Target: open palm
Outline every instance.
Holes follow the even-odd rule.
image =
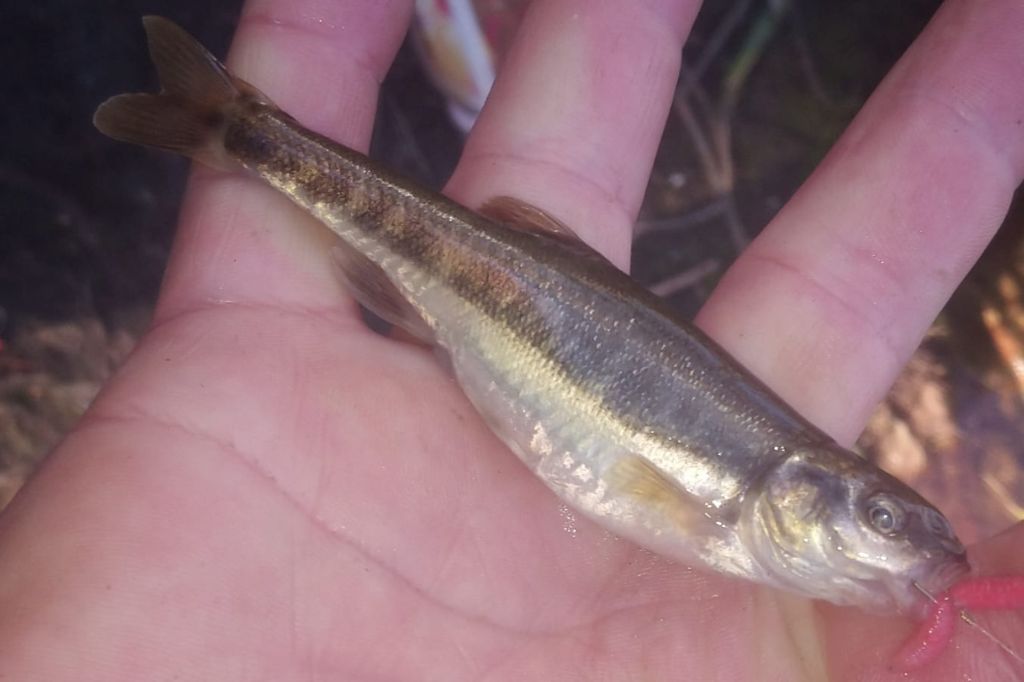
[[[253,179],[199,170],[194,175],[153,328],[82,422],[0,520],[0,680],[678,680],[881,679],[910,622],[821,605],[669,563],[572,515],[490,434],[428,350],[370,333],[329,267],[327,231]],[[1024,9],[1015,1],[976,3],[955,0],[944,8],[803,190],[736,264],[702,314],[701,324],[796,407],[841,440],[851,441],[943,302],[994,231],[1024,170],[1024,91],[1018,84],[1024,61]],[[495,195],[514,195],[556,214],[617,263],[627,263],[629,234],[676,78],[680,47],[697,6],[685,0],[643,0],[623,14],[621,4],[588,0],[536,0],[449,190],[469,206]],[[234,69],[307,125],[357,148],[367,141],[377,85],[403,33],[412,2],[249,0],[232,55]],[[1024,679],[991,644],[962,632],[960,646],[921,679]],[[971,552],[987,573],[1024,570],[1021,527]],[[1024,620],[1005,613],[997,622],[1001,635],[1024,646]]]

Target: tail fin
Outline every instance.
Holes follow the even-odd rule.
[[[143,21],[147,35],[150,54],[158,72],[162,88],[160,94],[125,94],[114,97],[101,104],[93,118],[94,125],[103,133],[115,139],[176,152],[218,168],[237,168],[223,153],[221,141],[225,116],[230,105],[244,94],[257,94],[255,88],[232,76],[222,64],[199,43],[175,23],[157,16],[146,16]]]

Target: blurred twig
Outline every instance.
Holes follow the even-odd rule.
[[[984,303],[981,313],[982,319],[992,339],[993,345],[1014,378],[1019,392],[1024,396],[1024,350],[1020,341],[1005,324],[1003,314],[990,304]]]
[[[697,225],[711,221],[723,215],[727,209],[725,199],[719,198],[704,205],[685,213],[661,218],[640,219],[637,223],[635,229],[635,236],[656,232],[664,231],[681,232]]]
[[[719,24],[708,40],[705,48],[692,66],[682,71],[676,93],[677,98],[688,98],[720,53],[728,39],[734,32],[749,8],[752,0],[742,0],[735,4],[725,18]]]
[[[712,102],[699,84],[709,65],[737,29],[751,4],[748,0],[737,4],[719,25],[708,42],[708,46],[691,69],[684,68],[675,96],[673,107],[693,145],[707,181],[715,196],[721,197],[720,214],[724,219],[734,248],[738,252],[744,248],[749,239],[740,219],[734,197],[736,177],[732,148],[732,122],[734,113],[750,74],[763,55],[789,5],[789,0],[772,0],[765,5],[765,9],[753,22],[739,50],[730,63],[721,81],[717,97]]]
[[[835,106],[835,98],[829,94],[822,80],[804,25],[804,21],[798,5],[793,5],[790,12],[790,22],[793,28],[792,32],[793,40],[800,66],[804,73],[810,90],[813,95],[827,105]]]
[[[718,271],[721,265],[717,259],[708,259],[682,272],[665,279],[649,287],[651,292],[662,297],[667,297],[683,289],[690,287],[714,273]]]
[[[998,478],[987,472],[982,472],[981,476],[983,481],[992,493],[994,497],[1015,522],[1024,521],[1024,509],[1013,497],[1006,487]]]

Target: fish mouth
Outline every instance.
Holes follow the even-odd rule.
[[[927,588],[934,591],[943,592],[961,579],[967,576],[970,572],[970,566],[965,555],[961,555],[952,560],[946,561],[939,565],[932,573],[928,581],[923,585]]]
[[[949,558],[935,565],[923,567],[918,576],[912,578],[909,585],[912,593],[916,593],[916,598],[913,599],[912,610],[923,612],[931,602],[935,601],[953,585],[971,573],[971,569],[965,555],[961,555],[954,558]]]

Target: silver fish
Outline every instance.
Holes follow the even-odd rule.
[[[927,604],[922,592],[939,593],[968,571],[965,551],[941,513],[907,486],[841,446],[798,414],[717,345],[544,212],[510,198],[497,198],[475,212],[386,170],[363,155],[309,131],[252,86],[235,77],[189,35],[168,20],[148,16],[144,21],[163,92],[117,96],[103,104],[95,115],[96,127],[113,138],[175,151],[220,168],[242,168],[259,177],[320,219],[339,239],[338,265],[358,301],[437,348],[446,356],[461,387],[491,428],[566,503],[622,536],[674,559],[811,597],[878,610],[922,610]]]

